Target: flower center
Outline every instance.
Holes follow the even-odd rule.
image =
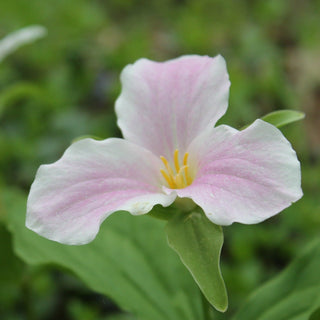
[[[161,156],[160,157],[162,161],[164,164],[166,170],[160,169],[161,174],[162,174],[166,181],[170,189],[181,189],[186,187],[192,183],[192,176],[191,178],[188,162],[188,158],[189,154],[187,152],[184,154],[182,167],[181,165],[180,167],[179,158],[179,151],[177,148],[174,153],[174,169],[171,167],[168,161],[165,157]]]

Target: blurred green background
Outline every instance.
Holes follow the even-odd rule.
[[[2,191],[13,187],[27,194],[39,164],[56,161],[74,138],[84,135],[92,135],[104,138],[122,135],[116,125],[114,102],[120,91],[119,75],[123,67],[141,57],[162,61],[185,54],[223,55],[226,60],[231,81],[230,103],[228,111],[221,121],[238,128],[269,112],[281,109],[294,109],[307,113],[304,121],[284,128],[283,132],[293,145],[302,164],[304,198],[281,214],[259,225],[253,226],[235,225],[225,228],[225,241],[222,258],[222,270],[229,293],[231,314],[252,290],[284,268],[320,230],[320,163],[320,1],[295,0],[291,1],[273,0],[264,1],[182,0],[99,0],[40,1],[34,0],[0,1],[0,38],[22,27],[39,23],[48,29],[47,37],[20,49],[0,63],[0,186]],[[108,299],[91,291],[72,275],[55,267],[29,267],[15,256],[12,250],[10,234],[0,222],[0,319],[112,319],[121,311]],[[0,220],[6,211],[0,201]]]

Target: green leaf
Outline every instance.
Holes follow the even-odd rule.
[[[19,300],[19,294],[21,294],[21,288],[24,282],[25,271],[23,262],[15,255],[13,251],[12,240],[12,236],[2,223],[0,223],[0,289],[0,319],[7,319],[5,315],[6,315],[9,310],[14,310],[18,298]]]
[[[6,108],[11,104],[23,98],[33,98],[33,99],[37,98],[45,100],[42,96],[41,90],[36,85],[26,82],[19,82],[17,83],[12,85],[8,87],[1,91],[0,96],[0,117],[1,117]]]
[[[247,302],[243,306],[233,320],[267,320],[271,319],[284,320],[309,320],[310,315],[320,306],[320,274],[319,270],[320,262],[320,240],[313,243],[297,258],[283,272],[253,293]]]
[[[2,287],[7,284],[16,283],[20,281],[22,277],[23,265],[22,261],[15,256],[13,251],[11,235],[1,223],[0,226],[0,261],[5,261],[5,263],[0,263],[0,282],[1,284],[0,289],[0,293],[2,293]]]
[[[136,319],[132,317],[132,316],[124,314],[115,314],[117,315],[113,315],[107,316],[106,320],[134,320]]]
[[[165,222],[145,216],[135,217],[123,212],[118,212],[109,217],[102,226],[97,238],[88,245],[80,246],[69,246],[50,241],[39,236],[25,227],[25,205],[26,199],[24,195],[10,192],[0,194],[5,200],[6,215],[8,224],[13,236],[16,253],[26,262],[33,265],[44,264],[56,264],[70,270],[86,283],[92,290],[106,295],[112,299],[123,309],[134,314],[140,320],[186,319],[190,320],[202,319],[201,298],[196,285],[177,257],[167,244],[163,228]]]
[[[320,307],[314,311],[310,317],[309,320],[319,320],[320,318]]]
[[[178,214],[169,221],[166,227],[169,245],[177,252],[184,264],[190,272],[206,298],[218,311],[226,311],[228,304],[227,294],[223,278],[222,277],[219,263],[221,250],[223,243],[223,235],[222,228],[209,221],[204,214],[197,212],[193,212],[188,214]]]

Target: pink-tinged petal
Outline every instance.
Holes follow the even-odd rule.
[[[189,187],[175,191],[179,196],[192,198],[204,211],[211,221],[220,225],[228,225],[234,222],[249,224],[258,223],[280,212],[302,196],[300,164],[295,153],[290,144],[277,128],[261,120],[256,120],[253,124],[243,131],[238,131],[227,126],[220,126],[206,132],[196,138],[190,147],[190,161],[198,168],[195,179]]]
[[[225,60],[221,56],[213,57],[191,55],[164,62],[155,62],[145,59],[141,59],[125,68],[121,74],[122,92],[116,102],[116,110],[118,118],[118,124],[125,138],[150,150],[156,155],[171,158],[175,149],[178,148],[180,152],[184,153],[186,149],[194,138],[209,125],[213,127],[216,122],[226,111],[228,103],[229,86],[230,86]]]
[[[122,139],[109,139],[102,141],[97,141],[90,139],[85,139],[71,145],[60,160],[50,165],[44,165],[39,168],[28,198],[26,227],[49,239],[68,244],[82,244],[87,243],[94,239],[103,220],[115,211],[125,210],[135,215],[149,212],[156,203],[167,207],[174,201],[175,195],[168,196],[161,191],[160,160],[147,150]]]

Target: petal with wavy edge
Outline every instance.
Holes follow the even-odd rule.
[[[103,220],[115,211],[125,210],[135,215],[149,212],[156,203],[167,207],[174,201],[175,195],[168,196],[161,191],[160,160],[147,150],[122,139],[109,139],[102,141],[97,141],[90,139],[84,139],[73,144],[68,148],[62,158],[53,164],[40,166],[29,195],[27,207],[27,227],[49,239],[68,244],[82,244],[87,243],[94,239]]]
[[[248,224],[258,223],[280,212],[302,196],[300,164],[295,153],[290,144],[277,128],[261,120],[256,120],[253,124],[243,131],[238,131],[227,126],[220,126],[205,132],[196,139],[190,147],[190,160],[197,168],[197,173],[192,185],[184,189],[175,190],[179,197],[189,197],[202,208],[211,221],[220,225],[227,225],[237,222]]]
[[[162,155],[168,158],[172,157],[174,150],[178,148],[183,153],[194,138],[209,125],[213,126],[220,117],[226,112],[230,85],[225,61],[221,56],[213,57],[190,55],[163,62],[156,62],[145,59],[141,59],[125,68],[121,74],[122,92],[116,102],[116,110],[118,118],[118,124],[125,138],[146,148],[158,156]]]

